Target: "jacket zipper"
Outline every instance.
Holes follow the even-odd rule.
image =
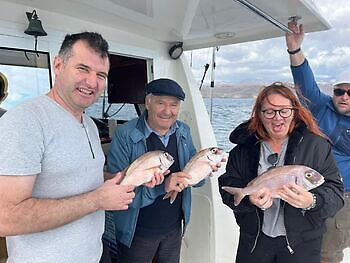
[[[286,235],[285,237],[287,245],[287,249],[289,250],[290,254],[294,254],[294,251],[290,245],[288,237],[287,230],[286,231]],[[298,144],[298,145],[303,141],[304,137],[302,136],[299,141]],[[294,155],[293,159],[293,163],[291,164],[295,164],[296,160],[296,156]],[[283,208],[284,210],[285,208],[285,203],[284,201]],[[304,213],[303,214],[304,216]]]
[[[260,235],[260,228],[261,230],[260,220],[259,213],[257,209],[255,209],[258,220],[258,231],[255,239],[254,244],[251,250],[251,253],[253,253],[253,252],[256,247],[259,235]]]
[[[287,232],[287,229],[284,230],[286,230],[286,234],[285,237],[287,245],[287,249],[289,250],[290,254],[294,254],[294,251],[290,245]],[[283,210],[285,210],[285,201],[283,204]],[[284,215],[285,217],[285,213],[283,213]]]

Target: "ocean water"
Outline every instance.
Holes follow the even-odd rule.
[[[254,99],[252,98],[239,99],[235,98],[213,98],[212,100],[205,98],[204,100],[209,116],[211,115],[211,121],[216,139],[219,147],[223,148],[227,152],[231,150],[234,145],[229,140],[229,136],[233,129],[241,123],[249,118],[253,107]]]
[[[232,130],[243,121],[247,120],[250,116],[254,99],[252,98],[239,99],[235,98],[213,98],[212,100],[205,98],[204,100],[209,116],[211,115],[211,121],[218,146],[224,149],[228,152],[234,145],[229,140],[229,136]],[[115,119],[128,120],[135,118],[137,115],[133,105],[112,104],[108,112],[108,116]],[[102,112],[103,98],[100,98],[100,100],[86,110],[86,113],[95,118],[102,118],[103,113]]]

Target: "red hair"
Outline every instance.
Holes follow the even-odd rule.
[[[308,109],[301,105],[299,100],[292,90],[287,84],[279,82],[275,82],[270,85],[263,88],[259,93],[256,100],[251,116],[251,120],[249,124],[248,129],[251,134],[256,134],[258,138],[262,140],[266,140],[270,138],[270,137],[262,123],[261,118],[262,105],[265,99],[268,100],[268,96],[272,94],[277,94],[281,95],[289,100],[294,110],[294,117],[291,124],[289,128],[288,135],[290,135],[294,129],[296,127],[303,123],[306,125],[311,132],[322,137],[327,138],[320,130],[312,114]]]

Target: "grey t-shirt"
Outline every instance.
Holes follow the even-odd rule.
[[[264,211],[263,225],[262,228],[263,233],[271,237],[284,236],[286,235],[286,232],[284,222],[284,208],[280,204],[280,198],[273,198],[272,206]],[[270,148],[268,144],[264,142],[261,143],[259,166],[258,173],[260,175],[269,169],[271,165],[267,160],[268,156],[274,153]],[[288,139],[283,142],[280,153],[278,155],[277,161],[275,165],[276,167],[283,166],[287,147]]]
[[[83,115],[83,124],[78,122],[71,114],[47,96],[43,95],[8,111],[0,120],[0,143],[1,147],[0,156],[0,175],[28,176],[36,175],[32,196],[36,198],[50,198],[54,199],[78,195],[92,190],[103,184],[103,167],[105,159],[101,147],[96,126],[89,117]],[[101,238],[104,228],[104,212],[100,211],[85,216],[69,224],[44,232],[7,237],[8,252],[9,256],[8,263],[24,263],[29,262],[38,263],[44,262],[67,263],[72,262],[98,263],[102,252]]]

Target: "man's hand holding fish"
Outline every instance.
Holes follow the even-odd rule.
[[[191,178],[191,177],[188,173],[182,172],[175,172],[177,173],[173,173],[166,178],[165,181],[165,191],[168,193],[172,191],[180,192],[185,188],[188,186],[188,182]]]

